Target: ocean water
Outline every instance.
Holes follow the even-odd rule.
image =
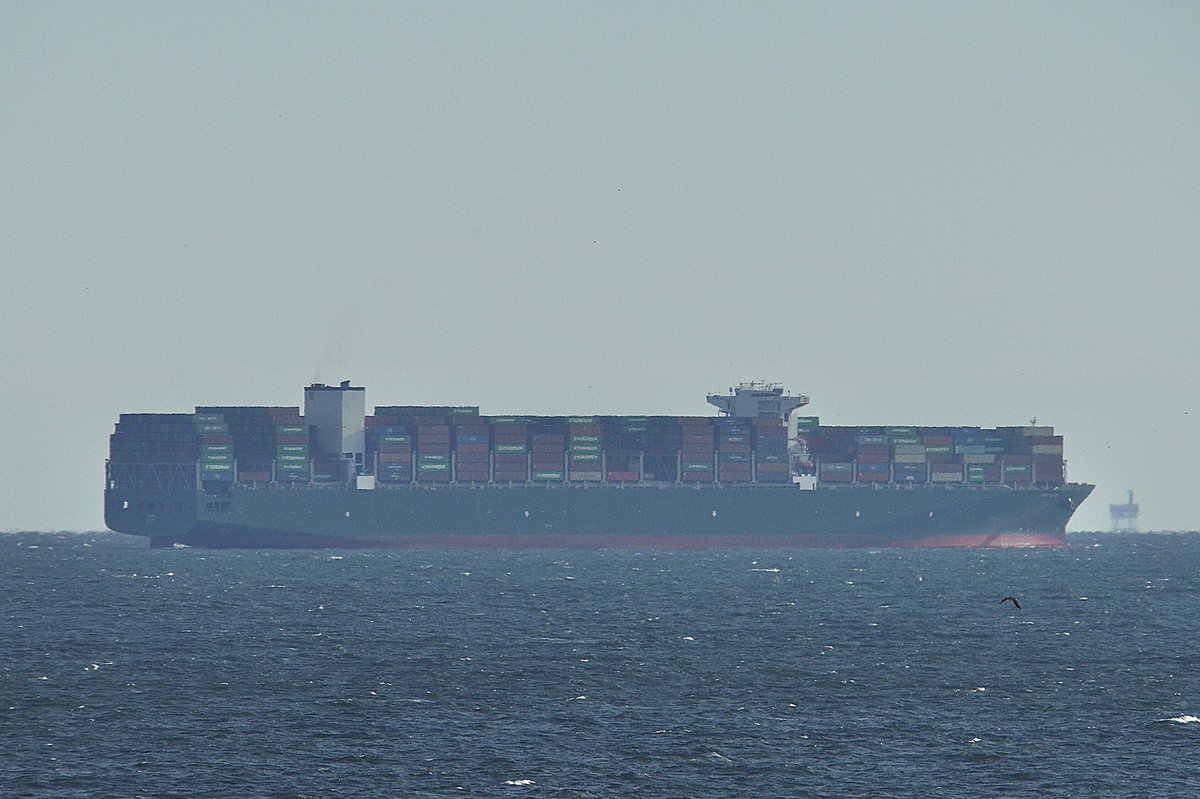
[[[1200,789],[1200,535],[1074,535],[1063,550],[381,552],[150,550],[142,540],[113,534],[25,534],[0,535],[0,796],[11,797],[949,797],[1195,797]],[[1022,610],[998,600],[1018,595]]]

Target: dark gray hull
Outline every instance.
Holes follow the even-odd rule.
[[[644,547],[667,548],[726,547],[931,547],[1062,546],[1067,522],[1094,487],[1084,483],[1042,489],[962,486],[800,488],[793,486],[684,486],[680,485],[580,486],[480,486],[406,487],[359,490],[343,487],[305,488],[231,486],[227,493],[211,494],[187,488],[108,488],[104,515],[111,530],[148,537],[153,544],[243,548],[312,547]]]

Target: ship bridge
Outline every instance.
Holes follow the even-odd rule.
[[[809,396],[801,394],[797,395],[785,394],[781,384],[764,382],[746,382],[730,388],[726,394],[708,394],[707,402],[717,407],[724,415],[742,418],[787,418],[792,411],[809,403]]]

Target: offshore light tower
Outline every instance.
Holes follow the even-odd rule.
[[[1111,532],[1138,532],[1138,524],[1139,507],[1134,501],[1134,491],[1128,490],[1128,502],[1123,504],[1109,504],[1111,520]]]

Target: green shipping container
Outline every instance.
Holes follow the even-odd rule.
[[[494,447],[494,452],[502,454],[524,454],[526,451],[526,446],[519,444],[499,444]]]
[[[233,455],[230,453],[201,453],[200,459],[201,463],[233,463]]]
[[[449,463],[444,463],[435,462],[431,463],[418,463],[418,471],[424,473],[445,472],[449,471]]]
[[[226,463],[201,463],[200,468],[202,473],[225,473],[233,471],[233,464],[231,461]]]
[[[277,454],[281,455],[286,454],[301,454],[307,457],[309,450],[309,446],[306,444],[281,444],[277,446]]]
[[[561,471],[535,471],[532,476],[533,481],[552,482],[556,481],[560,482],[565,479],[565,474]]]

